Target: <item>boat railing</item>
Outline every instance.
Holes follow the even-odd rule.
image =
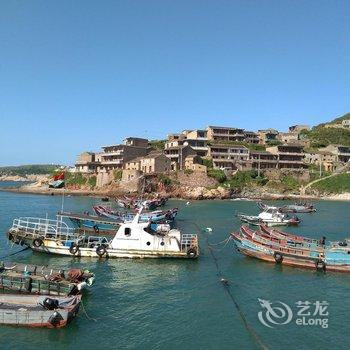
[[[42,218],[26,217],[22,217],[14,220],[11,229],[19,232],[23,232],[27,235],[38,236],[45,238],[65,238],[66,240],[71,239],[76,239],[77,236],[73,228],[70,228],[65,222],[57,220],[46,219]]]
[[[197,247],[198,245],[198,239],[197,234],[182,234],[180,243],[181,249],[182,250],[186,250],[191,247]]]

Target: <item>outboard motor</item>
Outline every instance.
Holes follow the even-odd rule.
[[[43,302],[43,305],[45,309],[50,310],[58,309],[59,307],[59,301],[56,299],[49,298],[45,298]]]

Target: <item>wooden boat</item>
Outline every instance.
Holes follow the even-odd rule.
[[[60,295],[65,296],[70,295],[74,295],[80,292],[84,289],[93,285],[95,278],[94,274],[87,270],[76,269],[62,270],[56,268],[12,262],[2,262],[0,265],[0,289],[4,291],[14,291],[20,293],[47,294],[48,295]]]
[[[308,243],[325,245],[325,243],[326,237],[321,237],[321,239],[319,240],[301,236],[295,235],[279,230],[275,228],[271,229],[268,227],[264,225],[260,225],[260,230],[264,233],[276,238],[283,239],[287,239],[291,241],[300,242],[306,242]]]
[[[158,210],[150,212],[144,212],[140,217],[140,221],[146,222],[150,221],[153,222],[169,222],[173,221],[176,217],[178,212],[178,208],[173,208],[171,209],[162,211]],[[98,205],[93,207],[94,212],[99,216],[104,217],[121,222],[125,222],[133,220],[136,214],[132,213],[116,211],[106,206]]]
[[[58,215],[58,219],[63,218],[68,218],[75,228],[83,230],[81,231],[87,230],[95,232],[96,234],[101,233],[108,234],[113,234],[118,228],[120,226],[121,220],[110,219],[99,216],[93,215],[87,213],[83,214],[72,213],[66,212],[59,212]]]
[[[59,328],[64,327],[68,323],[77,315],[81,301],[81,295],[79,295],[68,297],[57,297],[30,295],[4,294],[0,294],[0,324],[16,326],[36,327]]]
[[[164,206],[167,200],[167,199],[162,197],[162,198],[149,199],[143,200],[145,199],[129,198],[125,196],[124,198],[117,198],[116,201],[117,205],[122,208],[127,209],[138,209],[142,206],[144,209],[149,210],[154,210],[159,207]]]
[[[316,208],[311,204],[300,204],[286,205],[279,207],[274,206],[270,206],[261,202],[257,202],[258,207],[263,211],[272,210],[278,211],[281,213],[309,213],[316,212]]]
[[[241,214],[237,215],[242,221],[252,225],[259,226],[263,224],[270,227],[275,226],[286,226],[297,225],[301,222],[300,219],[295,216],[293,217],[289,217],[273,209],[268,209],[256,216]]]
[[[62,255],[85,257],[104,257],[117,258],[121,257],[134,258],[197,258],[199,254],[198,238],[196,234],[184,234],[176,229],[171,229],[169,225],[164,224],[160,225],[153,225],[149,222],[138,222],[142,209],[137,214],[132,222],[122,223],[113,238],[100,235],[94,235],[78,234],[64,222],[57,220],[53,220],[36,218],[23,218],[15,219],[12,226],[9,231],[9,239],[16,243],[20,243],[28,246],[36,251]]]
[[[264,237],[257,231],[251,234],[245,229],[239,231],[231,234],[231,235],[238,250],[245,255],[272,263],[304,268],[308,268],[325,271],[350,272],[350,250],[348,247],[348,241],[330,242],[323,245],[318,244],[302,243],[300,239],[298,243],[285,240],[282,243],[275,239],[268,239],[268,236]]]

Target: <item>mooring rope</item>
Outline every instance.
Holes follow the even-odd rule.
[[[249,323],[241,308],[235,298],[231,291],[230,287],[229,282],[226,278],[224,278],[223,274],[219,266],[217,258],[214,254],[212,244],[210,244],[208,239],[208,235],[206,235],[206,242],[212,258],[216,267],[217,271],[217,276],[219,277],[220,281],[233,303],[246,329],[251,336],[259,347],[264,350],[268,350],[268,348],[263,342],[259,335],[255,331]],[[226,246],[230,239],[230,237],[222,241],[216,244],[217,245],[226,241],[225,246]],[[197,228],[200,233],[201,229],[196,222],[192,222]]]
[[[91,321],[97,322],[97,319],[90,317],[87,313],[82,299],[81,298],[81,303],[82,309],[84,313],[88,320],[93,320]]]
[[[28,246],[19,251],[9,254],[5,255],[0,257],[0,259],[4,259],[11,256],[18,254],[30,248]]]
[[[212,248],[209,243],[208,238],[209,237],[206,237],[206,241],[207,245],[212,257],[217,270],[217,274],[224,288],[231,299],[237,310],[246,329],[260,347],[261,349],[265,350],[269,349],[268,348],[263,342],[259,336],[251,326],[245,316],[238,303],[232,293],[230,289],[229,282],[227,279],[225,279],[221,271],[219,266],[218,261],[214,253]]]

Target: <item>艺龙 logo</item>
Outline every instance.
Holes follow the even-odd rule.
[[[280,301],[274,302],[273,303],[267,300],[262,299],[258,299],[261,305],[264,310],[258,312],[258,318],[262,324],[272,329],[274,325],[283,325],[287,324],[291,321],[293,317],[293,313],[290,307],[286,304]]]

